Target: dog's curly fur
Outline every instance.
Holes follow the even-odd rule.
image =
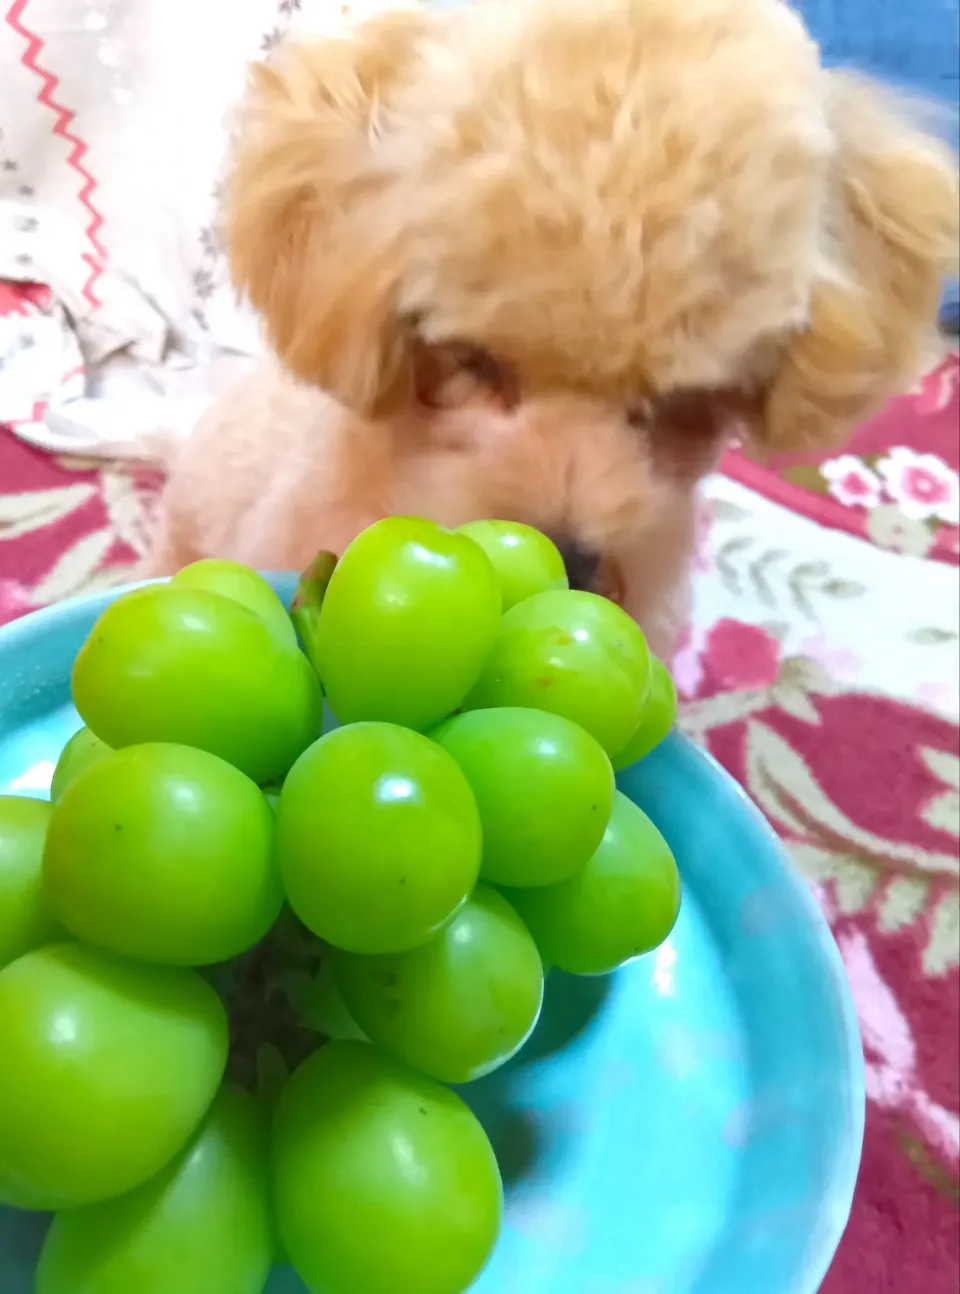
[[[695,486],[734,429],[767,450],[828,447],[914,377],[935,323],[942,278],[957,260],[959,186],[955,158],[877,86],[824,67],[801,23],[781,0],[484,0],[440,15],[400,10],[365,22],[352,35],[284,49],[272,65],[255,67],[226,206],[226,242],[235,280],[261,313],[277,359],[208,415],[171,474],[152,570],[164,573],[204,554],[230,556],[264,567],[302,566],[322,546],[339,551],[362,526],[387,513],[416,512],[449,524],[488,515],[524,519],[604,556],[604,580],[665,651],[682,615]]]

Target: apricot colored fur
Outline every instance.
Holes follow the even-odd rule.
[[[172,469],[151,570],[165,573],[201,555],[224,555],[269,568],[303,566],[321,546],[339,551],[362,526],[389,513],[422,513],[449,524],[486,516],[520,518],[603,554],[606,585],[641,622],[656,649],[666,652],[684,616],[696,486],[734,431],[766,449],[828,448],[915,376],[935,324],[941,280],[956,264],[960,189],[954,157],[913,121],[909,109],[867,82],[822,67],[816,47],[782,0],[482,0],[438,15],[401,11],[364,22],[352,35],[289,47],[253,73],[225,209],[226,242],[235,280],[261,314],[275,358],[209,413]]]

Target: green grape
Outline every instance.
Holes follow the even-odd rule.
[[[247,566],[225,559],[202,559],[182,568],[171,580],[172,586],[204,590],[224,596],[246,607],[260,619],[283,646],[292,648],[297,646],[297,635],[292,621],[283,604],[268,582],[259,574]]]
[[[274,1201],[283,1248],[305,1283],[321,1294],[464,1294],[485,1265],[497,1239],[502,1209],[502,1187],[494,1152],[479,1122],[455,1094],[360,1042],[333,1042],[309,1057],[291,1077],[279,1100],[274,1127]]]
[[[471,709],[505,706],[531,707],[562,715],[588,730],[612,757],[622,749],[637,727],[649,681],[649,652],[640,627],[615,604],[595,594],[581,591],[558,591],[539,594],[513,607],[502,618],[500,632],[479,680],[464,705]]]
[[[359,953],[397,952],[424,943],[447,922],[474,887],[480,866],[481,832],[476,803],[467,781],[453,759],[441,748],[416,732],[389,724],[360,723],[328,732],[302,755],[284,781],[277,817],[277,858],[290,907],[310,930],[336,947]]]
[[[322,696],[315,673],[300,650],[281,644],[258,616],[239,603],[217,593],[168,584],[145,586],[121,596],[102,613],[77,657],[73,671],[73,696],[82,718],[100,738],[115,748],[147,742],[170,742],[197,747],[224,758],[260,784],[281,776],[321,730]]]
[[[658,658],[651,656],[651,668],[650,681],[638,726],[628,743],[614,758],[613,765],[617,771],[624,769],[645,756],[665,738],[675,722],[677,710],[677,692],[672,678],[666,667]]]
[[[273,1241],[268,1198],[267,1138],[264,1117],[255,1099],[239,1088],[223,1087],[192,1142],[159,1174],[131,1192],[112,1200],[57,1214],[47,1235],[37,1271],[36,1294],[262,1294],[272,1261]]]
[[[534,937],[544,962],[573,974],[603,974],[657,947],[670,935],[680,910],[681,888],[678,870],[669,846],[646,814],[618,791],[610,821],[601,845],[583,870],[569,880],[547,888],[505,891]]]
[[[541,592],[568,588],[568,579],[561,553],[547,536],[530,526],[516,522],[496,520],[480,520],[460,526],[459,532],[468,536],[483,548],[495,569],[500,585],[504,612],[520,601]]]
[[[361,720],[389,721],[420,730],[432,726],[454,710],[474,685],[497,634],[501,605],[498,579],[486,554],[470,539],[418,518],[391,517],[368,528],[349,545],[330,577],[321,608],[315,649],[316,663],[333,711],[343,724]]]
[[[182,1148],[210,1106],[225,1070],[228,1043],[226,1013],[215,991],[194,971],[124,962],[74,944],[58,944],[28,953],[0,973],[0,1202],[27,1209],[72,1208],[104,1200],[137,1187],[162,1169]]]
[[[520,886],[552,884],[570,876],[583,865],[599,845],[612,809],[615,782],[610,760],[599,743],[582,728],[563,717],[538,710],[506,707],[497,709],[470,711],[447,720],[430,734],[459,764],[477,799],[483,837],[481,877],[495,884]]]
[[[50,910],[42,885],[42,858],[51,809],[48,802],[17,796],[0,796],[0,969],[29,951],[63,937]],[[5,1045],[0,1037],[0,1049]]]
[[[424,946],[399,954],[370,957],[333,953],[334,975],[349,1011],[368,1037],[390,1054],[444,1083],[466,1083],[496,1069],[518,1051],[535,1027],[543,997],[543,969],[536,946],[526,927],[501,894],[481,884],[446,928]]]
[[[65,744],[55,769],[50,790],[50,798],[53,803],[57,802],[71,783],[90,766],[111,753],[111,748],[98,737],[88,727],[81,727]]]
[[[105,757],[70,785],[53,812],[44,853],[44,883],[54,915],[74,936],[109,952],[153,962],[190,966],[216,964],[238,955],[262,939],[279,915],[284,896],[273,859],[274,817],[262,792],[247,776],[218,757],[190,747],[159,743],[127,747]]]

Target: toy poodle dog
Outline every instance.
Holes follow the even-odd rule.
[[[664,655],[684,622],[697,481],[713,467],[732,433],[770,450],[829,447],[915,376],[935,324],[942,279],[956,261],[959,181],[954,156],[875,86],[824,67],[800,21],[781,0],[484,0],[442,13],[393,12],[362,23],[351,35],[284,49],[272,64],[254,68],[224,218],[233,278],[262,315],[274,358],[208,413],[172,467],[150,571],[166,574],[203,555],[230,557],[263,568],[301,568],[323,547],[339,553],[362,527],[388,514],[422,514],[450,526],[485,516],[522,520],[550,532],[566,555],[573,582],[616,597]]]

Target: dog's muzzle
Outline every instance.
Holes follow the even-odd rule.
[[[562,537],[554,540],[563,560],[567,573],[570,589],[596,592],[601,559],[600,554],[586,548],[574,540]]]

